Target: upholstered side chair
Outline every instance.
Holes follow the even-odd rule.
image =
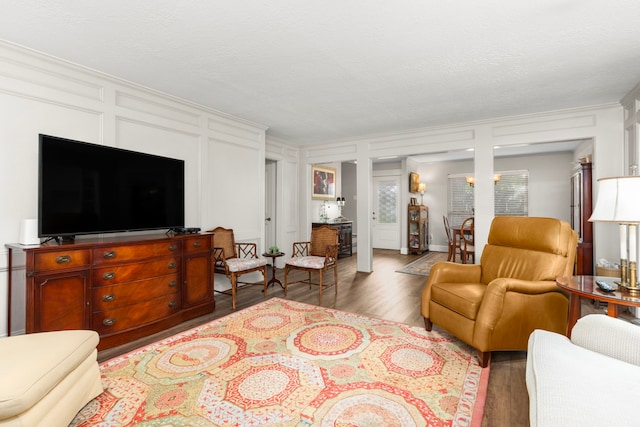
[[[233,230],[220,227],[208,231],[214,233],[214,249],[213,253],[214,261],[214,272],[225,274],[231,281],[232,308],[236,309],[236,299],[238,284],[245,285],[253,285],[254,283],[239,282],[238,278],[242,275],[259,270],[263,276],[263,293],[265,297],[267,293],[267,285],[266,260],[257,256],[257,244],[248,242],[236,243]]]
[[[497,350],[526,350],[529,336],[536,328],[564,334],[567,330],[568,298],[556,285],[555,278],[562,275],[571,275],[576,257],[577,235],[566,222],[550,218],[518,217],[497,217],[492,221],[487,242],[482,252],[480,264],[457,264],[449,262],[437,262],[431,270],[421,296],[421,311],[428,331],[436,324],[477,350],[480,363],[483,367],[489,363],[491,352]]]
[[[292,256],[285,264],[285,271],[284,294],[286,296],[289,284],[304,283],[311,285],[317,285],[319,288],[319,303],[322,303],[324,280],[324,273],[333,268],[335,294],[337,295],[338,287],[337,262],[337,256],[339,244],[338,230],[328,226],[324,225],[312,229],[310,241],[293,243]],[[306,279],[289,282],[289,274],[293,270],[301,270],[307,273]],[[318,282],[312,282],[312,273],[318,273]]]

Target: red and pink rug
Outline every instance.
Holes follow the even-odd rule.
[[[479,367],[473,349],[447,335],[426,331],[420,328],[276,298],[270,300],[100,364],[105,392],[89,403],[77,416],[71,426],[336,426],[481,426],[489,369]]]

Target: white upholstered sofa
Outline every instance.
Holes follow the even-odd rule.
[[[530,400],[530,423],[531,427],[546,426],[570,427],[599,426],[640,426],[640,412],[637,408],[640,397],[640,326],[604,315],[592,314],[581,318],[572,330],[571,339],[559,334],[536,329],[529,337],[526,371],[526,382]]]

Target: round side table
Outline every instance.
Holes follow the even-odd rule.
[[[281,257],[285,255],[283,252],[273,253],[266,252],[261,254],[263,255],[261,256],[271,258],[272,270],[272,278],[268,281],[267,286],[271,286],[272,284],[277,283],[283,288],[285,288],[284,287],[281,282],[281,281],[276,278],[276,271],[277,269],[275,265],[275,259],[279,257]]]

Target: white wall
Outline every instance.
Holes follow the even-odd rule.
[[[369,213],[371,209],[371,169],[372,159],[390,156],[407,156],[456,150],[474,149],[474,175],[476,179],[475,191],[476,237],[479,248],[485,245],[494,210],[493,188],[494,155],[492,147],[584,139],[593,141],[594,179],[621,174],[623,170],[624,150],[624,140],[622,107],[618,104],[611,104],[573,109],[459,124],[407,131],[401,133],[367,136],[341,141],[330,141],[303,149],[300,158],[302,164],[342,161],[357,158],[358,196],[358,271],[371,272],[373,267],[370,239],[371,222]],[[595,224],[595,258],[614,259],[617,249],[617,237],[611,235],[604,224]],[[303,193],[302,198],[311,197]]]
[[[251,240],[260,243],[264,235],[264,185],[255,185],[264,181],[265,127],[252,123],[182,100],[0,41],[0,141],[2,165],[0,169],[0,198],[3,208],[0,212],[0,336],[7,335],[7,251],[4,244],[18,241],[19,225],[23,218],[35,218],[37,214],[38,134],[46,134],[177,158],[185,160],[185,175],[186,193],[185,208],[186,226],[208,229],[219,225],[234,228],[238,240]]]
[[[570,222],[570,179],[572,168],[573,153],[568,152],[497,158],[494,163],[496,172],[514,170],[529,170],[529,216],[539,216],[556,218]],[[422,179],[427,185],[424,197],[424,204],[429,207],[429,231],[433,238],[429,249],[437,251],[447,251],[447,240],[442,217],[447,214],[447,175],[463,174],[472,175],[474,168],[474,162],[469,160],[429,163],[420,163],[417,169]]]

